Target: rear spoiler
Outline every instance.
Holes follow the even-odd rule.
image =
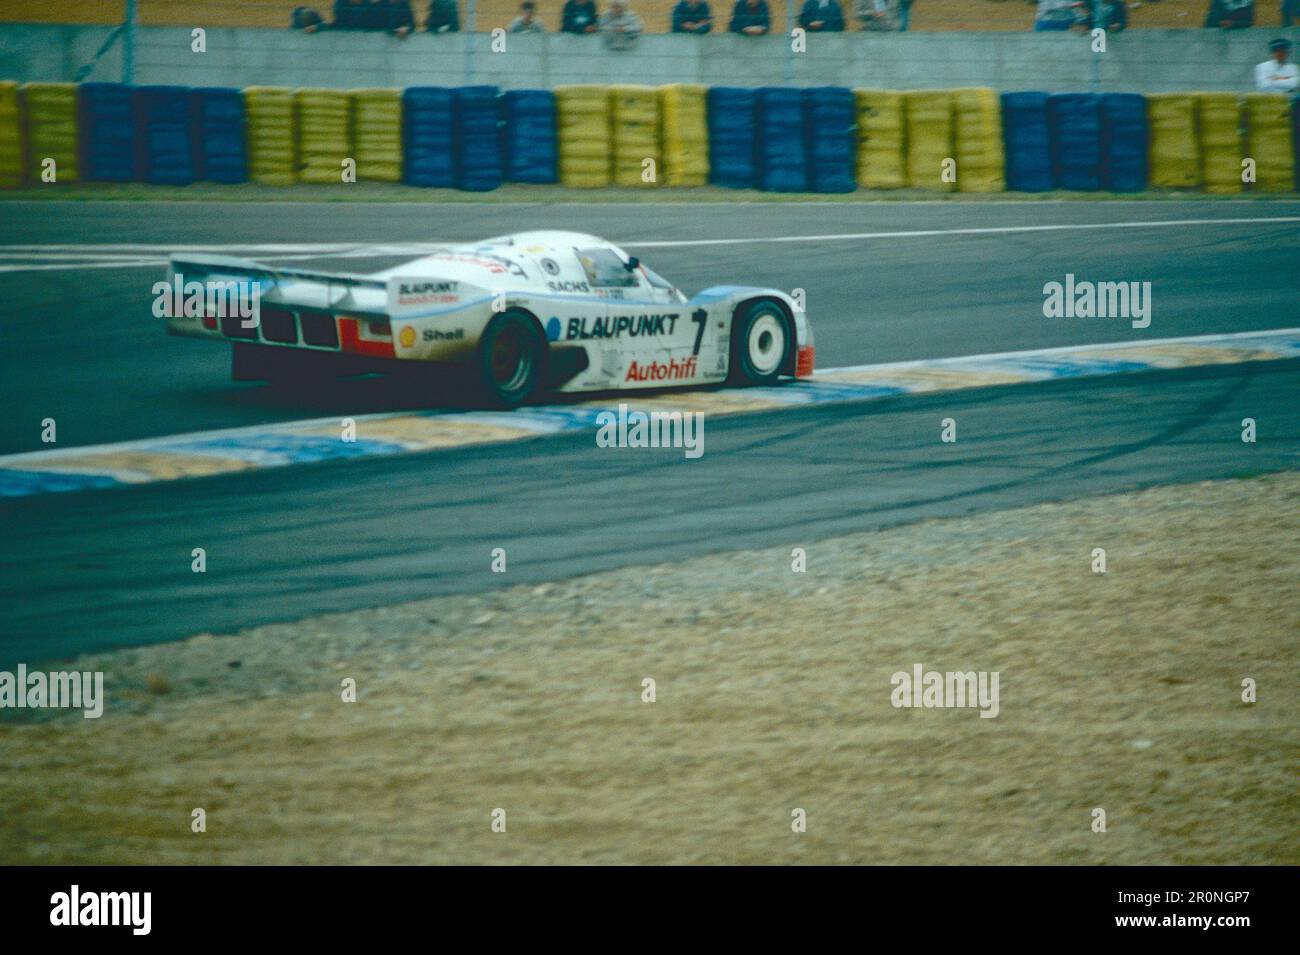
[[[407,276],[393,276],[385,279],[369,276],[270,266],[248,260],[225,256],[201,255],[174,255],[169,257],[169,282],[176,275],[183,275],[186,282],[215,278],[225,280],[255,280],[264,292],[275,289],[279,294],[275,300],[283,303],[359,315],[389,318],[408,312],[423,312],[431,306],[453,304],[462,300],[462,295],[471,288],[460,281]],[[379,292],[382,298],[372,296],[364,303],[356,300],[357,291]]]
[[[387,302],[389,284],[386,280],[366,276],[270,266],[249,260],[226,256],[199,254],[169,255],[169,281],[176,275],[182,275],[185,282],[213,279],[226,280],[254,280],[260,285],[263,294],[272,289],[282,291],[284,302],[329,310],[346,310],[351,313],[387,317],[387,310],[361,306],[355,299],[354,292],[363,289],[383,293]]]

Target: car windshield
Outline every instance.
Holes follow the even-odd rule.
[[[588,248],[576,250],[578,257],[586,273],[589,283],[596,287],[632,287],[637,285],[637,277],[635,272],[629,271],[621,258],[611,250],[606,248]]]

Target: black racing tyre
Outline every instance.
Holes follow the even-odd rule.
[[[548,345],[537,323],[530,315],[518,310],[510,310],[493,317],[481,337],[478,349],[478,362],[482,384],[490,401],[498,406],[517,407],[540,394],[545,379]]]
[[[786,313],[778,303],[769,299],[761,299],[741,305],[732,322],[730,380],[735,384],[771,384],[777,381],[783,369],[787,367],[789,356],[794,346],[794,332]]]

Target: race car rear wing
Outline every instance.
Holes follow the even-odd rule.
[[[328,310],[345,310],[352,314],[388,317],[389,282],[383,279],[351,274],[266,265],[249,260],[217,255],[186,254],[169,256],[168,283],[180,277],[185,284],[194,281],[202,283],[213,281],[257,282],[262,296],[268,296],[277,301]]]

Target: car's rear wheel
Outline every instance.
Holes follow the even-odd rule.
[[[544,380],[547,355],[547,342],[532,316],[519,311],[508,311],[493,317],[480,339],[478,357],[482,382],[489,400],[498,405],[512,408],[521,405],[540,394]]]
[[[793,346],[793,335],[787,315],[778,303],[770,300],[760,300],[743,305],[733,321],[731,341],[731,380],[736,383],[770,384],[776,381],[787,364],[790,350]]]

